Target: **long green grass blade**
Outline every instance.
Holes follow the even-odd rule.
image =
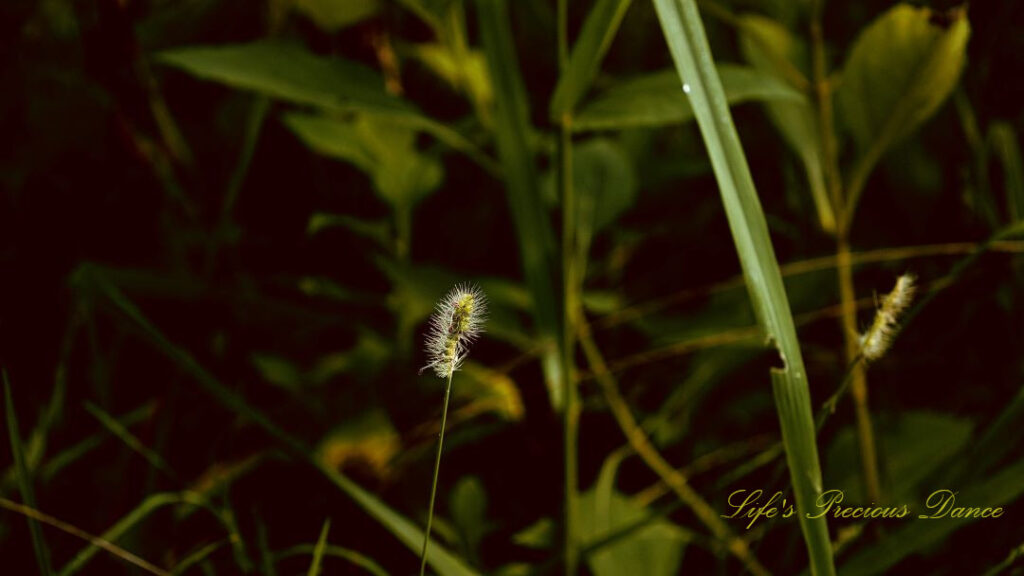
[[[155,468],[166,474],[170,478],[175,479],[176,475],[173,470],[160,455],[148,447],[116,419],[91,402],[85,402],[85,408],[93,416],[112,434],[119,438],[127,446],[145,459]]]
[[[33,509],[37,509],[31,475],[26,463],[9,382],[6,369],[3,374],[5,413],[7,422],[11,449],[21,495],[25,505]],[[40,573],[45,576],[50,576],[51,572],[49,551],[43,538],[41,526],[35,519],[29,517],[28,521],[33,547]]]
[[[388,573],[381,566],[371,559],[360,553],[350,549],[339,546],[328,544],[324,546],[322,554],[326,557],[332,557],[342,559],[362,568],[368,573],[378,576],[388,576]],[[306,555],[314,553],[316,546],[312,544],[301,544],[281,551],[274,555],[274,559],[279,560],[295,556]]]
[[[275,564],[273,556],[268,540],[266,526],[261,517],[257,514],[256,518],[257,540],[257,545],[260,551],[260,555],[262,567],[262,574],[265,576],[277,576]]]
[[[599,69],[601,63],[615,36],[632,0],[598,0],[587,16],[579,36],[571,52],[567,68],[560,77],[550,104],[550,114],[553,121],[559,121],[564,115],[573,111],[590,86]]]
[[[555,246],[552,232],[539,195],[541,188],[532,150],[529,144],[529,107],[513,44],[505,0],[478,0],[480,31],[495,96],[495,137],[505,179],[508,199],[517,232],[526,282],[533,297],[534,316],[540,336],[548,343],[543,354],[543,365],[550,398],[554,407],[559,411],[565,402],[561,388],[562,368],[557,346],[559,334],[559,312],[552,279],[556,277],[554,262]]]
[[[786,293],[765,220],[745,155],[732,119],[720,78],[716,69],[695,2],[691,0],[655,0],[655,6],[682,83],[684,93],[688,93],[715,172],[730,228],[759,325],[778,349],[781,366],[770,371],[801,527],[810,558],[811,572],[816,575],[835,574],[831,544],[825,519],[807,519],[805,512],[815,510],[815,502],[822,490],[820,467],[807,378]]]
[[[185,573],[189,568],[206,560],[208,557],[228,543],[225,539],[220,541],[213,542],[206,545],[189,554],[176,565],[171,574],[175,576]]]
[[[321,566],[325,548],[327,544],[327,539],[330,528],[330,518],[327,518],[323,525],[317,542],[314,549],[310,566],[307,572],[307,576],[318,576],[321,571]]]
[[[178,493],[158,493],[148,497],[137,507],[120,519],[110,528],[100,535],[101,540],[108,542],[115,542],[126,533],[153,513],[166,506],[178,504],[196,504]],[[58,576],[69,576],[79,572],[101,549],[97,544],[91,543],[79,551],[58,573]]]
[[[287,448],[317,469],[332,483],[348,495],[367,513],[411,550],[418,553],[423,542],[423,532],[419,527],[351,480],[324,463],[301,441],[288,433],[205,370],[189,353],[170,342],[119,290],[104,279],[99,271],[90,265],[83,265],[75,274],[76,283],[85,284],[83,288],[96,290],[161,352],[195,380],[204,391],[228,409],[250,420]],[[476,573],[439,544],[431,542],[427,556],[428,562],[441,576],[466,576]]]

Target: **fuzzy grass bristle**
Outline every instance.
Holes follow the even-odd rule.
[[[467,284],[462,284],[455,287],[439,301],[430,320],[430,326],[426,341],[426,351],[429,362],[419,372],[432,367],[438,377],[447,378],[460,367],[468,353],[468,346],[482,333],[486,315],[487,302],[485,296],[478,286]]]
[[[899,328],[899,319],[910,304],[916,291],[915,276],[908,273],[899,277],[894,288],[883,300],[868,331],[861,336],[861,352],[865,360],[870,362],[881,358],[889,348]]]

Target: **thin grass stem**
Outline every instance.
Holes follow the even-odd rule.
[[[443,404],[438,444],[435,461],[429,504],[428,516],[424,536],[424,540],[421,553],[420,576],[424,576],[426,568],[427,556],[427,551],[431,532],[439,470],[443,448],[443,442],[452,385],[452,378],[454,371],[454,365],[448,375]]]

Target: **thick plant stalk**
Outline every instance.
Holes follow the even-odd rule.
[[[808,384],[791,312],[765,220],[744,153],[735,128],[694,0],[653,0],[682,83],[682,90],[689,98],[711,160],[752,303],[760,326],[779,353],[779,366],[771,370],[774,392],[801,528],[809,555],[811,573],[817,575],[835,574],[831,543],[824,517],[808,518],[806,513],[816,509],[816,502],[822,491],[821,474]]]

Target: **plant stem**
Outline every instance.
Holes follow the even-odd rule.
[[[861,457],[866,491],[869,501],[876,503],[880,501],[880,486],[874,437],[867,397],[866,373],[863,365],[858,359],[860,348],[857,326],[856,303],[849,238],[854,203],[858,200],[864,179],[859,178],[854,181],[854,188],[846,190],[848,197],[844,199],[836,146],[831,87],[829,83],[822,22],[823,0],[816,0],[813,4],[810,25],[815,92],[819,117],[819,130],[822,152],[824,172],[834,210],[840,215],[836,230],[837,246],[837,271],[842,314],[841,321],[845,351],[845,362],[852,367],[852,395],[854,400]]]
[[[577,289],[575,252],[576,242],[576,217],[575,197],[573,185],[571,111],[561,117],[558,151],[559,161],[559,182],[562,211],[561,263],[563,279],[561,351],[564,407],[563,420],[563,437],[565,490],[564,532],[565,574],[571,576],[577,574],[579,559],[578,525],[578,428],[581,409],[575,377],[575,334],[576,294]],[[569,62],[568,13],[568,0],[557,0],[557,32],[558,64],[561,75],[565,73]]]
[[[575,359],[575,332],[577,304],[577,287],[575,250],[576,214],[572,162],[571,117],[567,114],[562,119],[559,149],[560,161],[560,182],[562,201],[562,259],[563,281],[563,317],[562,350],[564,397],[566,401],[564,415],[565,513],[565,566],[567,576],[576,574],[579,559],[576,519],[578,515],[578,428],[581,409],[576,380]]]
[[[857,431],[866,491],[869,502],[879,503],[881,495],[875,443],[869,407],[866,374],[863,363],[857,361],[860,351],[859,337],[856,322],[856,303],[849,246],[844,234],[837,243],[838,277],[842,312],[841,323],[845,341],[845,360],[848,365],[852,365],[852,376],[851,393],[854,401],[857,425]]]
[[[421,556],[420,576],[424,576],[426,567],[427,556],[426,555],[428,545],[430,538],[434,508],[441,458],[443,447],[443,441],[452,384],[452,378],[454,371],[454,364],[448,376],[443,404],[438,444],[435,461],[427,522],[425,530],[424,539]]]

